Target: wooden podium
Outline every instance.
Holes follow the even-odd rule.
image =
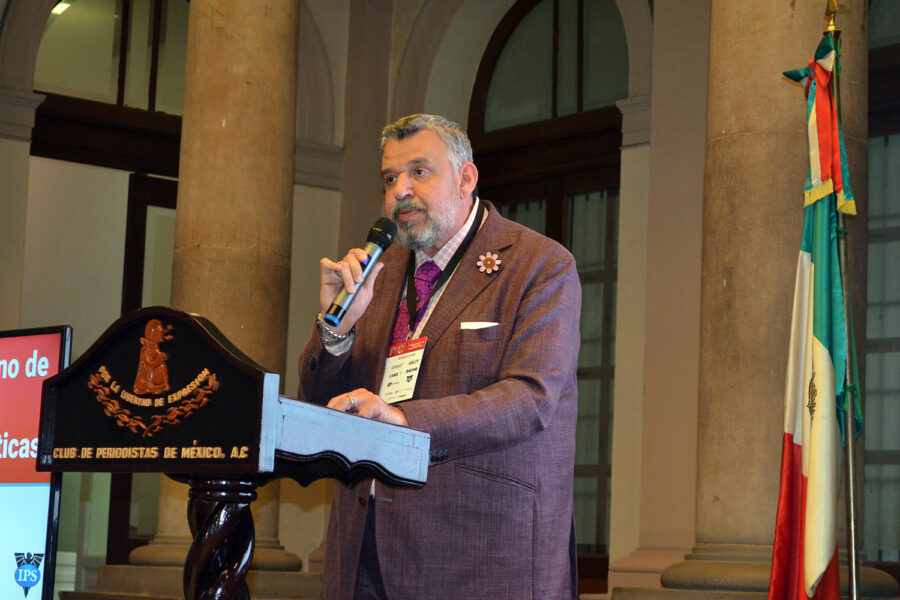
[[[278,395],[279,375],[265,371],[236,348],[205,318],[163,307],[145,308],[120,318],[71,366],[43,383],[37,470],[67,472],[161,472],[189,485],[188,521],[194,539],[185,563],[183,585],[185,600],[249,600],[246,579],[254,549],[254,529],[250,508],[258,486],[278,477],[290,477],[303,485],[328,476],[349,485],[371,477],[395,486],[420,487],[426,483],[430,438],[427,433],[370,420]]]

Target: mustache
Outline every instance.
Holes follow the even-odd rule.
[[[405,210],[418,210],[428,214],[427,208],[421,203],[411,198],[404,198],[397,201],[393,207],[390,215],[392,220],[395,222],[400,211]]]

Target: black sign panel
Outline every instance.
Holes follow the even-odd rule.
[[[154,471],[170,473],[245,473],[258,471],[263,388],[266,378],[276,378],[238,351],[207,319],[161,306],[136,311],[117,320],[89,350],[70,367],[44,382],[37,467],[41,471]]]

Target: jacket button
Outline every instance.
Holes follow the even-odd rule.
[[[360,496],[358,499],[359,502],[361,506],[366,506],[367,502],[367,499],[364,497]]]

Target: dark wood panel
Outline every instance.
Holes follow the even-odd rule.
[[[871,50],[869,54],[869,81],[868,86],[869,118],[869,136],[874,137],[900,133],[900,44]]]
[[[488,132],[470,131],[469,135],[475,151],[481,153],[490,152],[499,148],[524,147],[579,138],[586,135],[598,135],[604,133],[613,133],[620,130],[622,120],[620,111],[615,106],[611,106],[582,113],[565,116],[551,120],[535,122]]]
[[[617,187],[619,179],[621,135],[621,116],[616,107],[594,112],[599,114],[586,113],[579,118],[554,120],[552,129],[542,122],[490,134],[489,139],[473,140],[476,150],[475,160],[481,174],[481,184],[484,189],[501,186],[527,184],[538,180],[592,171],[603,179],[603,187]]]
[[[37,108],[32,139],[31,154],[38,156],[125,170],[159,174],[173,177],[177,176],[180,144],[181,117],[53,94],[47,94],[47,99]]]
[[[608,592],[608,574],[609,556],[606,554],[597,554],[582,552],[579,552],[577,561],[579,578],[578,583],[578,594],[602,594]]]

